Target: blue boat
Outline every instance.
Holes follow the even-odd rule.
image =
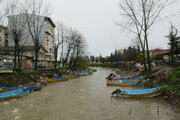
[[[29,93],[30,91],[30,90],[23,88],[25,87],[21,87],[15,90],[9,91],[11,92],[6,92],[0,93],[0,100],[5,100],[15,98]]]
[[[13,73],[13,70],[11,69],[0,69],[0,73]]]
[[[140,77],[140,78],[125,80],[117,80],[113,81],[111,80],[107,80],[107,85],[116,85],[125,86],[136,85],[138,83],[142,82],[144,78],[145,77]]]
[[[41,88],[45,87],[43,86],[32,85],[30,86],[24,86],[24,88],[25,88],[31,91],[31,90],[36,91],[41,90]],[[18,88],[22,88],[20,87],[0,87],[0,93],[3,92],[7,92],[18,89]]]
[[[50,83],[55,82],[60,82],[69,80],[69,78],[46,78],[45,80]]]
[[[79,76],[87,76],[89,74],[87,73],[79,73],[75,75]]]
[[[136,90],[122,90],[118,89],[114,91],[111,93],[112,95],[115,94],[119,96],[119,95],[123,97],[154,97],[161,94],[162,92],[162,87],[159,87],[155,88],[146,89]]]

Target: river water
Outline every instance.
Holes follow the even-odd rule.
[[[0,101],[0,120],[180,120],[180,113],[173,110],[172,106],[166,103],[165,101],[158,98],[141,98],[139,99],[110,97],[111,91],[119,87],[111,86],[106,86],[106,82],[105,77],[113,71],[111,69],[97,68],[97,72],[93,73],[93,75],[85,76],[80,78],[74,79],[64,82],[49,85],[41,90],[42,91],[34,92],[21,98],[4,101]],[[122,89],[137,89],[134,87],[125,87]],[[157,111],[159,107],[159,113]]]

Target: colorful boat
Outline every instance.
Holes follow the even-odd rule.
[[[13,70],[11,69],[0,69],[0,73],[13,73]]]
[[[0,100],[5,100],[15,98],[21,96],[22,96],[29,93],[30,91],[30,90],[23,88],[25,87],[21,87],[15,90],[9,91],[11,92],[6,92],[0,93]]]
[[[79,78],[81,76],[73,75],[64,75],[61,77],[71,79],[75,78]]]
[[[79,76],[87,76],[89,74],[87,73],[79,73],[75,75]]]
[[[115,81],[107,80],[107,85],[114,85],[127,86],[136,85],[138,83],[143,81],[144,77],[140,77],[140,78],[125,80],[117,80]]]
[[[115,77],[110,79],[113,81],[120,80],[130,80],[139,78],[140,77],[135,77],[131,78],[133,77],[128,78],[124,77]]]
[[[30,90],[36,91],[41,90],[41,88],[45,87],[40,85],[41,86],[34,85],[30,85],[32,86],[23,86],[24,88],[29,90],[32,91]],[[0,87],[0,93],[3,92],[7,92],[18,89],[18,88],[22,88],[20,87]]]
[[[56,82],[60,82],[70,80],[67,78],[46,78],[45,80],[50,83]]]
[[[162,87],[159,87],[155,88],[146,89],[136,90],[122,90],[118,89],[116,90],[111,93],[112,95],[115,94],[122,97],[154,97],[160,95],[162,92]]]

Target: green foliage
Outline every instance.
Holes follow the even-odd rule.
[[[180,108],[180,104],[178,104],[177,107]]]
[[[88,66],[89,64],[89,59],[86,57],[81,56],[79,57],[78,58],[77,62],[76,67],[80,67],[81,69],[81,67],[84,68]]]
[[[168,87],[163,87],[162,90],[163,90],[162,94],[166,95],[170,93],[170,91],[173,91],[173,89],[167,86]]]
[[[16,73],[20,76],[28,77],[34,73],[30,72],[26,72],[23,71]]]
[[[170,83],[173,85],[178,85],[176,84],[180,83],[180,66],[176,67],[173,71],[174,72],[171,72],[168,76],[169,80],[170,78]]]
[[[94,67],[105,67],[118,68],[122,68],[123,66],[123,64],[118,64],[120,63],[115,64],[107,63],[101,64],[95,63],[91,63],[93,64],[89,64],[89,66]]]
[[[177,54],[178,46],[177,37],[176,37],[178,32],[177,28],[173,25],[171,23],[171,26],[169,34],[167,37],[169,38],[169,43],[168,43],[170,47],[170,52],[171,50],[170,54],[171,58],[171,63],[174,64],[175,60],[174,59],[174,55]]]
[[[179,99],[180,97],[180,92],[177,93],[178,97]]]

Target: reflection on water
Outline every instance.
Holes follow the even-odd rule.
[[[111,86],[106,86],[106,81],[105,79],[107,75],[112,72],[111,69],[97,68],[98,71],[90,75],[75,79],[72,79],[68,81],[55,84],[49,85],[42,90],[21,98],[19,99],[13,99],[8,101],[4,101],[0,102],[0,120],[180,120],[180,113],[173,111],[172,106],[167,104],[163,100],[156,98],[132,98],[134,99],[111,97],[110,95],[111,91],[119,87]],[[125,87],[122,89],[135,89],[137,88],[131,87]]]

